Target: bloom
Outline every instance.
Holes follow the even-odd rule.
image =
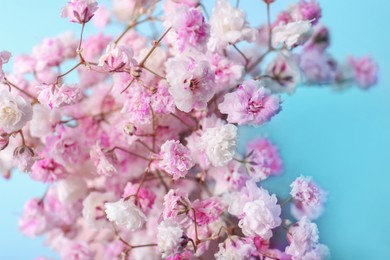
[[[18,95],[12,95],[8,90],[4,90],[0,92],[0,126],[5,132],[9,133],[17,131],[24,127],[25,124],[32,119],[32,109],[31,104],[22,97]]]
[[[164,258],[174,255],[180,246],[180,243],[182,239],[183,235],[183,231],[179,224],[169,219],[168,220],[164,220],[158,225],[157,230],[157,241],[158,247]]]
[[[243,215],[239,223],[239,227],[241,227],[243,232],[247,236],[254,236],[258,235],[264,239],[270,239],[272,235],[272,229],[280,225],[281,224],[281,220],[280,216],[281,212],[281,207],[277,203],[277,199],[275,195],[271,195],[265,190],[261,188],[257,195],[258,197],[254,200],[246,203],[243,208]]]
[[[142,226],[146,220],[146,215],[129,199],[127,200],[121,199],[118,201],[109,203],[109,202],[105,203],[105,212],[109,221],[114,222],[120,226],[125,226],[128,230],[134,231],[142,227]]]
[[[207,156],[213,166],[223,166],[233,159],[235,153],[236,145],[237,127],[232,124],[227,124],[217,127],[209,128],[205,129],[205,130],[201,137],[201,145],[204,149]]]
[[[81,23],[79,24],[87,23],[94,15],[94,14],[98,8],[98,3],[94,0],[73,0],[69,2],[68,2],[66,6],[64,7],[60,16],[68,18],[70,22]]]
[[[40,103],[45,105],[50,109],[62,107],[66,105],[70,105],[75,104],[82,98],[82,94],[79,86],[75,85],[69,85],[63,84],[59,86],[53,84],[51,85],[44,84],[38,87],[39,90],[38,95],[38,99]]]
[[[111,72],[128,71],[131,67],[135,65],[136,62],[133,58],[133,51],[129,48],[122,45],[118,45],[114,43],[110,43],[106,49],[106,53],[99,58],[98,66],[102,67],[104,71]]]
[[[228,0],[218,0],[209,21],[210,25],[210,39],[208,43],[208,48],[213,52],[220,51],[225,48],[230,44],[235,44],[240,41],[245,40],[251,42],[255,41],[257,35],[255,29],[249,27],[247,23],[246,18],[245,12],[239,9],[233,7]]]
[[[186,175],[189,169],[191,169],[194,164],[192,159],[190,150],[183,145],[178,141],[173,140],[169,140],[164,143],[161,147],[160,156],[161,160],[159,162],[159,167],[165,171],[172,176],[173,180],[176,180]]]
[[[308,40],[311,34],[311,29],[312,25],[310,21],[306,20],[301,21],[291,22],[286,24],[282,23],[276,26],[272,30],[272,44],[276,47],[281,44],[285,44],[289,48],[295,47],[303,44]]]
[[[68,176],[68,172],[66,170],[61,164],[57,163],[54,159],[50,158],[46,158],[41,160],[37,161],[32,165],[30,174],[31,178],[37,181],[46,182],[53,182],[62,179],[66,178]]]
[[[253,80],[249,80],[242,83],[235,92],[229,93],[224,96],[224,100],[218,107],[221,113],[228,114],[227,121],[231,123],[236,123],[240,125],[246,124],[253,125],[258,125],[266,123],[268,121],[281,110],[280,105],[280,99],[277,95],[273,95],[257,81]]]
[[[231,236],[222,243],[219,244],[219,251],[215,254],[215,258],[218,260],[239,260],[250,259],[252,255],[256,255],[256,248],[252,240],[238,237],[239,236]]]
[[[371,87],[377,83],[377,79],[378,69],[377,65],[370,56],[365,56],[361,58],[357,58],[351,57],[348,59],[348,63],[352,70],[353,71],[354,79],[356,83],[359,87],[363,89],[367,89]]]
[[[290,227],[288,232],[288,236],[289,246],[287,246],[285,252],[292,257],[292,260],[297,260],[324,259],[328,256],[329,252],[328,248],[326,246],[319,243],[319,238],[317,226],[315,223],[311,223],[309,219],[304,216],[298,223]]]
[[[98,174],[100,175],[107,176],[111,176],[116,173],[117,173],[117,170],[113,164],[116,158],[115,157],[113,153],[104,153],[99,143],[97,143],[91,147],[90,154],[91,160],[93,161],[96,168]]]
[[[206,108],[208,102],[213,96],[215,91],[214,74],[212,71],[208,62],[204,60],[191,58],[180,57],[176,58],[172,58],[166,62],[167,72],[166,78],[170,85],[169,92],[171,94],[178,109],[184,112],[190,112],[192,109],[199,110]]]

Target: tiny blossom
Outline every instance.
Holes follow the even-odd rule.
[[[210,128],[206,129],[201,138],[202,147],[204,147],[207,156],[213,166],[221,166],[225,165],[232,160],[235,154],[236,145],[237,127],[232,124],[227,124],[219,127]]]
[[[48,67],[59,66],[65,59],[65,49],[62,41],[58,38],[45,38],[40,44],[36,45],[33,49],[32,56],[36,60],[35,67],[37,71],[42,71]]]
[[[281,51],[274,60],[269,63],[266,69],[266,75],[270,76],[264,78],[267,88],[271,89],[273,92],[278,93],[282,92],[290,94],[294,93],[296,87],[299,82],[301,77],[299,68],[295,57],[289,53],[285,51]]]
[[[192,109],[199,110],[206,108],[207,102],[211,99],[214,94],[214,74],[212,71],[208,62],[200,59],[178,57],[168,60],[166,64],[168,73],[166,77],[170,85],[169,92],[172,96],[178,109],[184,112],[190,112]]]
[[[249,80],[242,83],[237,90],[224,96],[224,100],[218,107],[222,114],[228,114],[227,121],[231,123],[236,123],[240,125],[246,124],[253,125],[260,125],[267,122],[281,110],[280,105],[280,99],[277,95],[272,95],[270,91],[262,86],[264,85],[258,81],[253,80]]]
[[[33,180],[44,182],[53,182],[62,179],[66,178],[68,175],[68,173],[64,167],[51,158],[46,158],[35,162],[32,166],[30,175]]]
[[[209,27],[204,18],[200,10],[195,8],[189,8],[184,6],[178,10],[173,18],[172,28],[176,31],[177,35],[177,42],[179,51],[183,52],[188,46],[199,48],[202,46],[205,46],[209,35]]]
[[[220,54],[214,53],[211,58],[210,63],[211,67],[215,74],[215,81],[219,89],[227,89],[235,85],[242,79],[244,72],[244,67],[240,64],[236,63]]]
[[[147,188],[142,188],[144,187],[139,188],[139,185],[135,185],[130,182],[126,184],[122,197],[125,198],[129,197],[133,195],[137,194],[138,204],[139,202],[140,208],[142,208],[146,213],[147,211],[145,210],[151,209],[153,206],[156,198],[156,194],[149,189]]]
[[[306,84],[311,85],[318,85],[331,84],[336,81],[337,71],[337,63],[329,54],[325,52],[321,52],[316,49],[305,51],[299,56],[299,64],[303,73],[303,75],[306,81]]]
[[[220,260],[228,260],[226,259],[234,260],[238,260],[251,259],[252,255],[256,255],[256,248],[252,241],[248,239],[244,239],[237,236],[231,236],[222,243],[219,244],[219,250],[215,255],[215,259]]]
[[[103,28],[110,23],[110,11],[104,6],[100,5],[96,11],[94,17],[92,21],[95,26],[102,29]]]
[[[299,3],[297,3],[296,7],[295,5],[291,11],[291,15],[293,20],[298,21],[306,20],[311,21],[313,25],[317,24],[322,15],[322,11],[320,6],[319,3],[314,0],[310,0],[308,3],[306,0],[300,0]]]
[[[61,86],[44,84],[38,87],[39,91],[38,92],[38,99],[40,103],[46,105],[49,109],[64,107],[62,106],[76,104],[80,100],[82,96],[80,88],[76,85],[71,85],[73,86],[62,84]]]
[[[105,176],[112,176],[112,175],[117,173],[117,170],[113,164],[114,163],[116,159],[114,154],[112,153],[105,153],[101,147],[99,143],[97,143],[91,147],[90,154],[91,160],[93,161],[97,171],[97,174]]]
[[[19,147],[17,147],[14,151],[14,159],[19,168],[20,172],[31,172],[31,168],[34,163],[39,159],[36,155],[33,149],[27,146],[23,145]]]
[[[316,206],[321,204],[325,201],[326,194],[317,184],[312,181],[311,177],[308,177],[300,176],[290,185],[291,189],[290,193],[293,198],[303,204],[309,206]]]
[[[272,237],[272,229],[276,227],[280,226],[281,222],[280,213],[281,215],[281,207],[277,203],[277,199],[275,195],[269,195],[268,191],[260,189],[256,200],[247,202],[243,208],[243,216],[240,217],[239,227],[241,227],[243,232],[246,236],[255,236],[257,235],[265,239],[268,239]]]
[[[292,260],[298,260],[305,259],[303,260],[318,259],[326,259],[329,254],[327,247],[319,243],[319,238],[317,226],[315,223],[311,223],[309,219],[304,216],[298,223],[290,227],[288,232],[288,236],[289,246],[286,247],[286,253],[292,257]]]
[[[352,69],[355,81],[358,86],[363,89],[367,89],[371,87],[377,83],[377,79],[378,69],[377,65],[370,56],[365,56],[361,58],[357,58],[351,57],[347,60],[349,65]]]
[[[207,198],[209,199],[201,200],[197,200],[192,203],[192,206],[195,211],[195,213],[197,224],[201,226],[216,221],[223,212],[225,208],[224,206],[218,199],[214,198]],[[191,217],[194,221],[193,211]]]
[[[213,12],[210,18],[210,39],[208,43],[208,49],[214,52],[219,51],[225,48],[230,44],[235,44],[239,42],[244,40],[250,42],[256,41],[256,30],[249,27],[247,23],[246,18],[245,12],[239,9],[235,8],[231,5],[230,1],[226,0],[218,0],[215,7]]]
[[[25,205],[23,214],[19,220],[19,228],[23,234],[28,236],[33,237],[40,235],[48,228],[49,222],[46,215],[44,211],[44,203],[39,199],[35,198],[29,200]]]
[[[159,250],[164,258],[174,255],[179,249],[181,245],[180,244],[183,239],[183,231],[179,224],[178,223],[168,219],[163,221],[158,225],[157,230],[157,242]]]
[[[98,3],[94,0],[71,0],[63,9],[61,14],[63,18],[64,17],[68,18],[70,22],[73,22],[83,24],[88,22],[94,15],[94,14],[98,8]]]
[[[105,203],[115,200],[113,193],[109,192],[105,193],[95,192],[91,192],[84,198],[83,203],[82,215],[87,224],[92,227],[103,227],[107,224],[106,215],[104,208]]]
[[[322,24],[319,24],[313,28],[313,32],[309,40],[305,43],[304,48],[304,50],[311,50],[315,49],[321,52],[323,52],[329,47],[330,43],[330,35],[329,30],[327,27]]]
[[[100,57],[98,65],[108,72],[113,72],[126,71],[130,69],[131,67],[135,65],[135,61],[133,58],[133,51],[129,48],[122,45],[118,45],[114,43],[110,43],[107,47],[104,55]]]
[[[246,158],[247,164],[246,166],[249,172],[249,175],[257,181],[266,179],[269,175],[276,175],[280,173],[282,169],[282,163],[277,147],[272,144],[268,139],[257,139],[250,142],[247,146],[247,152],[249,156]]]
[[[12,56],[10,52],[6,51],[1,51],[0,54],[0,81],[2,81],[5,75],[2,67],[4,64],[8,63],[8,62],[11,57]]]
[[[284,23],[278,25],[272,29],[272,43],[275,47],[281,44],[285,44],[289,48],[304,44],[309,38],[311,34],[312,30],[312,26],[310,21],[306,20],[303,21],[291,22],[287,24],[282,24]]]
[[[30,103],[20,96],[12,94],[6,90],[2,90],[0,93],[0,126],[5,132],[9,133],[17,131],[24,127],[25,124],[32,119],[32,108]]]
[[[164,143],[161,147],[160,156],[161,160],[159,162],[159,167],[165,171],[172,176],[173,180],[176,180],[185,176],[190,168],[191,169],[194,164],[189,150],[183,145],[178,141],[173,140],[169,140]]]
[[[164,197],[164,208],[162,213],[163,219],[181,220],[181,216],[185,216],[182,214],[186,212],[190,209],[191,204],[188,198],[188,194],[184,192],[179,190],[175,190],[171,189]]]
[[[114,222],[119,226],[125,226],[128,230],[134,231],[141,228],[146,220],[145,214],[134,204],[132,200],[128,199],[128,200],[121,199],[121,200],[114,202],[109,203],[105,203],[105,212],[109,221]]]

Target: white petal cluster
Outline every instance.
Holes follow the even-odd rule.
[[[206,129],[201,138],[201,145],[204,149],[206,154],[212,165],[217,167],[226,165],[230,161],[232,160],[235,154],[236,145],[237,127],[232,124],[227,124],[220,126]]]
[[[169,219],[162,221],[157,228],[157,241],[158,247],[164,258],[169,256],[175,253],[175,252],[178,247],[183,235],[183,231],[177,222],[175,222]]]
[[[257,36],[256,30],[249,27],[246,20],[246,16],[244,11],[233,7],[228,0],[218,0],[214,9],[212,15],[210,19],[210,39],[208,44],[208,48],[213,52],[225,48],[230,44],[234,44],[241,41],[245,40],[251,42],[255,41]]]
[[[85,182],[83,179],[74,177],[69,177],[69,178],[59,181],[57,185],[57,189],[58,197],[61,202],[68,203],[73,203],[87,195],[87,187]]]
[[[286,24],[282,23],[272,29],[272,41],[274,46],[277,46],[281,44],[285,44],[289,48],[305,43],[309,38],[311,34],[312,25],[311,22],[311,21],[305,20],[301,21],[291,22]]]
[[[24,99],[20,96],[16,95],[12,95],[9,91],[5,90],[0,92],[0,126],[4,131],[9,133],[20,130],[26,123],[32,119],[32,109],[31,104]]]
[[[142,227],[146,219],[145,214],[130,200],[126,200],[122,199],[118,201],[110,203],[105,203],[105,212],[109,221],[114,222],[119,226],[124,226],[128,229],[132,231],[136,230]]]

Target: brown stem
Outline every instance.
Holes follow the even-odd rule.
[[[137,154],[126,149],[118,146],[116,146],[109,151],[113,152],[115,150],[119,150],[134,156],[148,161],[151,159],[146,157],[145,157],[141,155]]]
[[[161,183],[164,187],[166,192],[170,191],[169,190],[169,187],[165,181],[164,181],[163,177],[159,171],[156,171],[156,173]]]
[[[57,75],[56,84],[58,84],[60,79],[63,77],[64,77],[73,71],[85,62],[81,61],[78,63],[66,72],[58,76]]]
[[[192,126],[187,123],[182,119],[180,117],[173,113],[170,113],[170,115],[177,119],[179,121],[189,128],[192,129]]]
[[[18,133],[20,134],[22,141],[23,146],[27,145],[26,144],[24,135],[22,130],[19,130]]]

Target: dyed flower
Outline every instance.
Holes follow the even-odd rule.
[[[169,220],[164,220],[158,225],[157,230],[157,240],[158,248],[161,253],[163,258],[169,257],[173,255],[177,252],[181,245],[181,241],[183,240],[183,231],[179,224],[178,223],[168,219]]]
[[[250,142],[247,146],[247,154],[249,155],[245,160],[247,161],[246,165],[245,165],[249,172],[249,175],[256,181],[263,180],[267,178],[271,175],[275,175],[279,174],[282,170],[282,162],[276,146],[275,146],[267,139],[257,139]]]
[[[219,244],[219,251],[214,255],[216,260],[238,260],[251,259],[251,257],[257,254],[255,245],[254,245],[252,240],[244,238],[241,238],[237,236],[231,236],[222,243]]]
[[[212,165],[217,167],[226,165],[230,161],[232,160],[235,154],[236,145],[237,127],[232,124],[228,124],[217,127],[205,129],[201,137],[201,145],[204,149],[207,156]]]
[[[118,201],[109,203],[105,203],[105,212],[109,221],[114,222],[119,226],[124,226],[131,231],[134,231],[141,228],[146,220],[146,215],[129,199],[127,200],[121,199]]]
[[[73,22],[83,24],[88,22],[94,15],[98,8],[98,3],[94,0],[71,0],[63,9],[61,15],[63,17],[64,17],[68,18],[70,22]]]
[[[221,90],[229,89],[233,86],[237,85],[242,78],[244,74],[244,66],[233,61],[215,52],[210,59],[210,63],[211,67],[215,74],[215,80],[217,87]]]
[[[149,189],[145,187],[139,187],[139,185],[135,184],[128,182],[130,183],[127,183],[124,189],[122,197],[125,198],[129,197],[133,195],[137,194],[137,201],[141,208],[147,213],[147,210],[151,209],[153,206],[156,198],[156,194]]]
[[[40,103],[48,107],[49,109],[58,108],[68,105],[72,105],[78,103],[82,97],[81,89],[76,85],[69,85],[63,84],[59,86],[52,84],[50,85],[44,84],[38,87],[39,91],[38,92],[38,99]]]
[[[305,83],[309,85],[318,85],[331,84],[336,81],[337,71],[337,63],[329,54],[325,52],[321,52],[316,49],[311,49],[313,50],[304,51],[301,55],[299,60],[299,64],[303,73],[304,77],[306,81]]]
[[[68,173],[64,167],[53,159],[51,158],[46,158],[35,162],[32,166],[30,175],[32,179],[46,183],[47,182],[54,182],[67,177]]]
[[[20,96],[11,94],[8,90],[4,90],[0,92],[0,126],[5,132],[10,133],[17,131],[23,128],[27,122],[32,119],[32,108],[30,103]]]
[[[33,149],[27,146],[23,145],[18,147],[14,150],[14,160],[18,166],[19,170],[24,173],[31,172],[31,168],[34,163],[39,159],[36,155]]]
[[[305,20],[301,21],[291,22],[286,24],[282,23],[276,26],[272,30],[272,44],[276,47],[282,44],[286,45],[289,49],[305,43],[309,38],[311,34],[311,30],[312,26],[311,21]]]
[[[377,65],[370,56],[365,56],[361,58],[357,58],[351,57],[348,59],[348,63],[353,72],[354,78],[354,80],[359,87],[363,89],[367,89],[371,87],[377,83],[377,79],[378,69]]]
[[[49,220],[48,220],[44,210],[44,206],[43,201],[37,198],[28,200],[25,205],[23,213],[19,220],[19,228],[23,234],[32,237],[43,234],[49,227]]]
[[[236,123],[240,125],[248,124],[251,125],[259,125],[267,122],[281,110],[280,105],[280,99],[277,95],[272,95],[269,90],[264,88],[259,81],[251,80],[243,82],[235,92],[229,93],[224,96],[224,101],[217,106],[222,114],[228,114],[227,121],[231,123]]]
[[[191,207],[191,203],[188,198],[188,194],[184,192],[179,190],[175,190],[171,189],[164,197],[164,202],[163,204],[164,208],[162,213],[163,219],[171,219],[178,222],[181,222],[185,216],[183,213],[187,213]]]
[[[177,42],[179,51],[182,52],[189,46],[199,49],[206,44],[209,34],[209,27],[204,18],[200,10],[193,8],[189,8],[186,6],[184,6],[178,10],[173,18],[172,27],[177,34]]]
[[[246,20],[245,12],[239,9],[235,8],[231,5],[230,1],[226,0],[218,0],[209,21],[210,25],[210,39],[208,43],[208,48],[213,52],[220,52],[224,49],[230,44],[235,44],[241,41],[245,41],[252,42],[256,40],[257,33],[255,29],[250,28]]]
[[[244,235],[253,237],[257,235],[265,239],[270,239],[272,236],[272,229],[277,227],[281,224],[281,220],[280,216],[281,212],[281,207],[277,203],[277,199],[275,195],[269,195],[268,191],[261,189],[259,191],[255,200],[247,202],[243,208],[243,214],[240,216],[239,227],[241,227]]]
[[[110,43],[107,47],[104,55],[100,57],[98,65],[108,72],[118,72],[129,71],[131,67],[135,66],[136,62],[133,58],[133,51],[129,48],[122,45],[118,45],[114,43]]]
[[[116,160],[114,153],[105,153],[101,147],[99,143],[97,143],[91,147],[90,154],[91,160],[93,161],[96,168],[97,172],[98,175],[107,176],[112,176],[112,175],[117,173],[117,170],[114,165],[113,165]]]
[[[61,39],[57,38],[46,38],[39,44],[34,47],[32,53],[33,58],[36,60],[35,66],[35,70],[42,71],[50,67],[58,66],[65,60],[65,56],[66,50],[63,43]]]
[[[201,226],[218,220],[218,219],[223,212],[225,208],[223,204],[216,198],[212,197],[204,200],[197,200],[192,203],[192,208],[195,210],[197,225]],[[191,212],[191,217],[195,222],[195,217],[193,216],[193,212]]]
[[[178,141],[173,140],[169,140],[164,143],[161,147],[160,156],[161,160],[159,162],[159,167],[165,171],[172,176],[173,180],[176,180],[183,177],[187,174],[188,170],[192,168],[194,164],[191,155],[190,151],[183,145]]]
[[[304,20],[311,21],[313,25],[317,24],[322,15],[322,11],[320,6],[319,3],[314,0],[310,0],[309,2],[305,0],[300,0],[300,2],[292,8],[291,12],[291,16],[294,21],[302,21]]]
[[[178,109],[184,112],[189,112],[193,109],[198,110],[205,109],[209,100],[211,99],[215,91],[214,74],[211,70],[209,63],[207,61],[194,59],[192,58],[179,57],[177,58],[172,58],[166,62],[167,72],[166,78],[170,85],[169,92],[171,94]]]
[[[319,243],[319,238],[317,226],[315,223],[311,223],[309,219],[304,216],[298,223],[290,227],[288,232],[288,236],[289,246],[287,246],[285,252],[292,257],[292,260],[306,260],[317,259],[319,260],[326,259],[329,254],[329,250],[326,246]]]
[[[298,66],[295,58],[290,52],[284,51],[280,51],[276,58],[268,64],[265,75],[268,75],[263,79],[267,88],[271,89],[274,93],[286,93],[291,94],[295,91],[296,87],[300,80],[300,70]]]

